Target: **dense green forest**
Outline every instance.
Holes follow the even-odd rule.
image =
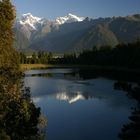
[[[92,51],[87,51],[80,54],[79,59],[79,63],[86,64],[100,65],[114,66],[131,67],[140,68],[140,42],[138,41],[134,43],[124,44],[120,44],[113,48],[109,46],[100,47],[102,48],[99,50],[98,51],[95,47]]]
[[[114,47],[108,46],[103,46],[99,48],[101,49],[97,49],[97,47],[93,47],[93,49],[91,50],[85,50],[79,54],[74,54],[76,53],[70,54],[64,54],[63,57],[54,58],[52,53],[49,53],[39,52],[36,54],[34,53],[31,58],[27,58],[25,54],[21,53],[20,54],[20,62],[23,63],[33,63],[54,64],[71,64],[90,65],[108,66],[125,67],[136,68],[140,68],[140,41],[138,40],[137,42],[125,44],[120,44]]]
[[[45,52],[41,51],[37,52],[39,53],[34,53],[30,56],[27,57],[24,53],[19,53],[20,63],[23,64],[45,64],[52,63],[53,59],[53,55],[54,54]]]
[[[10,1],[11,0],[2,0],[4,1],[0,1],[0,140],[25,140],[40,139],[41,137],[37,125],[39,121],[40,111],[40,109],[35,106],[32,102],[30,98],[30,88],[27,87],[23,88],[22,75],[23,75],[20,70],[18,53],[13,49],[13,41],[14,37],[12,29],[14,20],[15,20],[15,9],[12,5]]]
[[[138,41],[134,43],[122,44],[120,44],[114,47],[108,46],[103,46],[99,49],[98,49],[95,47],[94,46],[92,50],[86,50],[79,54],[78,58],[77,56],[73,54],[74,55],[64,55],[64,57],[56,61],[57,63],[66,64],[76,64],[91,65],[108,66],[124,67],[139,68],[140,68],[140,42]]]

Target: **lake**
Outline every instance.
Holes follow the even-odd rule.
[[[51,68],[53,69],[39,70],[30,70],[25,72],[25,86],[31,87],[31,93],[32,99],[36,105],[41,108],[42,114],[47,117],[48,122],[46,130],[46,139],[49,140],[119,140],[118,135],[121,131],[124,124],[129,123],[128,117],[132,114],[132,110],[137,104],[135,100],[127,96],[130,85],[135,87],[136,83],[125,81],[120,81],[98,75],[92,74],[87,71],[81,71],[78,69],[71,69]]]

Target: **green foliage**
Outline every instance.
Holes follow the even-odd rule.
[[[136,68],[140,68],[140,41],[136,41],[138,42],[125,44],[120,44],[114,47],[108,46],[102,46],[99,48],[98,49],[95,45],[92,50],[85,50],[76,57],[76,54],[64,54],[63,58],[61,58],[55,59],[55,64],[74,64],[87,65],[91,65],[108,66],[123,67]]]
[[[140,68],[140,46],[139,42],[135,42],[137,43],[121,44],[117,45],[116,47],[112,48],[110,46],[102,47],[97,51],[86,51],[80,54],[79,59],[79,63],[86,64],[98,65],[115,66],[131,67],[136,68]]]
[[[37,140],[39,139],[41,135],[40,134],[37,126],[39,122],[40,110],[40,108],[36,108],[36,107],[33,103],[30,98],[30,88],[23,88],[23,90],[21,90],[21,85],[22,87],[21,80],[19,77],[15,79],[14,77],[11,77],[11,75],[6,75],[6,78],[4,75],[0,75],[0,121],[0,139],[3,139],[8,140],[6,139],[13,140],[32,140],[36,139]]]
[[[62,55],[64,56],[57,57],[52,59],[52,61],[50,61],[52,65],[53,64],[77,64],[77,59],[78,61],[76,54],[74,53],[70,53],[66,54]]]
[[[18,55],[15,50],[14,50],[12,46],[13,46],[13,38],[14,38],[12,29],[14,18],[15,20],[15,10],[13,6],[12,5],[9,0],[2,0],[4,1],[0,2],[0,68],[9,69],[15,71],[19,69],[19,62]]]
[[[41,138],[40,135],[37,125],[38,125],[40,113],[40,109],[35,107],[33,103],[30,98],[30,89],[26,88],[21,91],[22,85],[22,79],[21,81],[22,74],[19,68],[19,61],[18,54],[13,48],[13,38],[14,38],[12,29],[13,23],[15,16],[15,12],[14,8],[10,2],[10,0],[2,0],[4,1],[0,1],[0,140],[38,140]]]
[[[77,55],[74,53],[64,54],[63,57],[61,57],[55,58],[51,53],[39,52],[37,54],[33,53],[31,57],[29,59],[25,54],[21,53],[20,54],[20,63],[25,64],[39,64],[37,63],[44,64],[71,64],[90,65],[108,66],[125,67],[136,68],[140,68],[140,42],[138,39],[137,42],[125,44],[119,44],[114,47],[107,45],[109,46],[102,46],[98,47],[94,46],[91,50],[85,50],[78,55]]]
[[[20,58],[20,63],[23,64],[47,64],[52,62],[53,58],[53,54],[52,53],[48,53],[41,51],[37,52],[39,53],[34,53],[30,56],[26,56],[24,53],[21,53],[19,54]]]

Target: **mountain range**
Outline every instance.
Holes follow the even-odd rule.
[[[33,16],[31,13],[26,13],[28,14],[24,14],[19,18],[17,19],[14,25],[15,38],[15,42],[14,45],[18,51],[30,52],[43,50],[41,51],[47,51],[57,53],[75,52],[79,52],[86,49],[91,49],[95,46],[99,47],[109,45],[113,47],[114,46],[120,43],[125,43],[132,42],[140,38],[140,14],[137,14],[124,17],[117,17],[101,18],[93,19],[86,17],[80,17],[72,14],[68,14],[68,15],[63,17],[59,17],[54,20],[50,20]]]

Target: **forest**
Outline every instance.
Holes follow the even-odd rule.
[[[20,63],[25,64],[39,64],[37,63],[46,64],[64,64],[71,65],[75,64],[80,65],[86,65],[105,66],[126,67],[133,68],[140,68],[140,42],[138,39],[137,41],[132,43],[128,43],[118,44],[118,45],[114,47],[110,46],[102,46],[99,48],[95,46],[94,46],[92,50],[85,50],[80,53],[76,54],[77,53],[71,53],[65,54],[61,57],[55,58],[52,53],[43,52],[33,53],[31,57],[29,58],[28,59],[24,53],[20,53]]]

